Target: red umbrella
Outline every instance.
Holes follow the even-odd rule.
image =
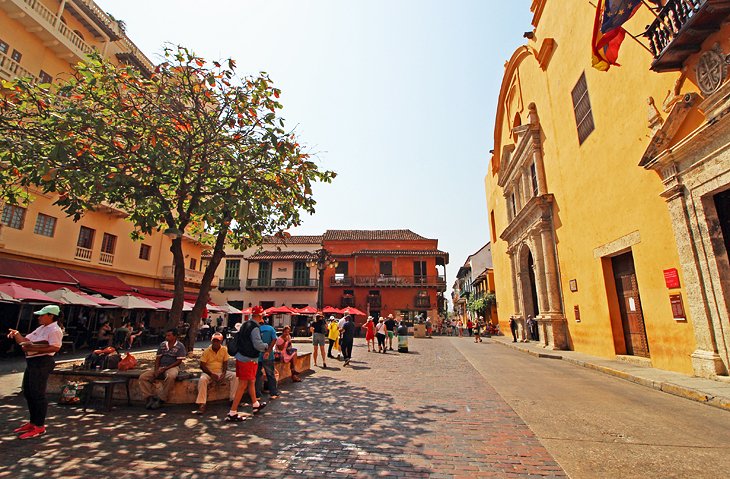
[[[16,300],[34,302],[58,304],[61,302],[42,293],[41,293],[13,282],[0,284],[0,291],[6,293]]]
[[[323,313],[330,314],[343,314],[343,311],[339,309],[329,306],[328,306],[323,309]]]
[[[308,315],[317,314],[318,310],[315,308],[311,306],[307,306],[298,310],[298,314],[304,315]]]
[[[366,316],[366,313],[365,313],[354,307],[347,307],[342,310],[342,314],[359,315]]]
[[[248,308],[246,308],[240,311],[241,314],[246,315],[251,315],[252,313],[252,308],[250,307]]]
[[[286,306],[281,306],[277,307],[272,307],[265,310],[264,309],[264,314],[266,315],[279,314],[291,314],[295,312],[295,311],[290,308]]]

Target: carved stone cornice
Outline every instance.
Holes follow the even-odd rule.
[[[674,139],[676,134],[693,107],[698,103],[698,94],[692,93],[684,95],[681,101],[676,102],[663,124],[657,129],[640,161],[639,165],[647,169],[654,169],[657,157],[662,152],[666,150]]]
[[[509,249],[519,244],[520,240],[534,230],[540,231],[542,229],[550,227],[552,218],[552,205],[554,201],[554,197],[551,193],[531,198],[510,223],[499,237],[507,243]]]
[[[503,157],[504,162],[498,176],[498,185],[503,188],[507,185],[512,182],[520,168],[532,162],[532,155],[536,152],[541,152],[540,129],[539,124],[527,124],[515,128],[513,131],[519,137],[511,152]]]

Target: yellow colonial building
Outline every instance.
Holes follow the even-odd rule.
[[[643,5],[623,27],[635,35],[648,30],[648,36],[634,39],[627,35],[619,54],[619,64],[605,72],[591,68],[591,43],[596,7],[585,0],[533,0],[532,5],[534,31],[526,32],[527,44],[517,49],[507,63],[498,100],[491,165],[485,179],[500,322],[504,331],[511,316],[522,325],[528,316],[537,317],[541,341],[547,348],[570,349],[604,357],[618,357],[660,368],[708,377],[728,374],[730,347],[730,270],[728,266],[730,166],[730,95],[726,61],[730,48],[727,5],[711,0],[665,0],[656,14]]]
[[[156,232],[141,241],[134,241],[129,237],[133,227],[126,221],[124,212],[101,205],[76,222],[66,216],[54,203],[57,197],[32,190],[33,201],[26,205],[0,204],[0,283],[11,281],[46,291],[63,287],[74,287],[115,296],[133,291],[154,299],[166,299],[161,289],[172,290],[173,278],[171,239]],[[97,50],[114,63],[132,65],[148,75],[155,67],[124,33],[124,24],[103,11],[92,0],[2,0],[0,4],[0,80],[11,80],[17,77],[33,77],[36,81],[50,82],[70,72],[73,64],[85,59],[93,50]],[[183,244],[186,261],[186,285],[192,293],[202,283],[204,265],[202,260],[203,246],[189,237]]]

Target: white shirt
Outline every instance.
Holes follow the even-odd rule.
[[[60,348],[62,346],[63,332],[57,322],[58,321],[54,321],[50,324],[45,326],[41,325],[35,330],[26,336],[26,339],[35,343],[42,341],[47,341],[50,346],[56,346]],[[44,353],[28,352],[25,357],[51,356],[55,356],[55,352]]]

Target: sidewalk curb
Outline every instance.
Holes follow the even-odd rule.
[[[513,343],[497,340],[491,340],[493,342],[538,358],[557,359],[563,360],[569,363],[619,378],[666,393],[729,411],[730,411],[730,398],[717,396],[713,396],[703,391],[679,385],[666,381],[657,381],[637,376],[625,371],[554,353],[548,353],[538,352],[523,346],[519,343]]]

